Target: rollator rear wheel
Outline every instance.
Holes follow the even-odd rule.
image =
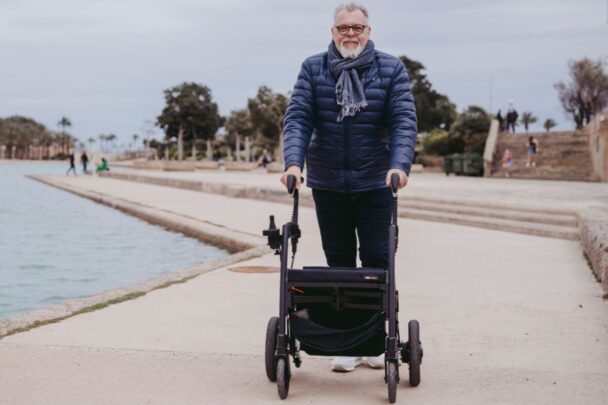
[[[388,395],[389,403],[394,403],[396,400],[398,380],[399,380],[398,373],[398,366],[396,362],[389,362],[387,366],[387,373]]]
[[[285,359],[277,359],[277,367],[276,371],[277,375],[277,383],[279,398],[284,399],[288,396],[289,388],[290,376],[290,371],[289,358]]]
[[[265,367],[267,376],[270,381],[275,382],[277,379],[277,366],[275,358],[275,354],[277,339],[279,321],[278,317],[272,317],[269,321],[267,326],[265,346]]]
[[[408,325],[408,342],[407,347],[408,353],[409,375],[409,381],[411,386],[415,387],[419,385],[421,381],[420,367],[422,358],[422,349],[419,334],[419,323],[415,320],[411,320]]]

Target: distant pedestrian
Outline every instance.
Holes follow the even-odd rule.
[[[75,159],[74,153],[72,152],[68,155],[70,166],[67,172],[66,171],[66,176],[69,175],[70,171],[73,171],[73,173],[76,177]]]
[[[259,156],[258,166],[262,166],[262,167],[266,168],[268,164],[272,161],[272,159],[269,155],[267,150],[265,149],[264,149],[260,157]]]
[[[509,149],[505,149],[505,150],[502,157],[502,166],[505,177],[509,178],[510,176],[510,167],[512,166],[513,162],[512,155]]]
[[[86,151],[83,151],[82,155],[81,156],[81,162],[83,167],[83,171],[85,175],[88,174],[87,167],[89,160],[88,155],[87,157]]]
[[[539,144],[538,140],[534,137],[530,136],[528,140],[528,146],[527,150],[528,154],[528,158],[526,163],[526,167],[535,167],[536,165],[536,156],[539,151]]]
[[[102,160],[101,164],[96,167],[96,173],[98,173],[104,171],[110,171],[110,169],[107,160],[104,158],[100,159]]]
[[[496,116],[497,121],[498,119],[499,125],[499,132],[503,132],[504,130],[504,119],[501,113],[501,110],[498,110],[498,112]]]
[[[506,118],[506,126],[507,132],[511,132],[516,133],[515,128],[518,118],[518,114],[516,110],[513,106],[512,104],[511,104],[507,113]]]

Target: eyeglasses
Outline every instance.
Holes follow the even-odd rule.
[[[358,25],[343,25],[337,26],[335,27],[339,34],[342,35],[347,35],[349,32],[351,28],[356,36],[361,34],[365,31],[366,25],[362,25],[356,24]]]

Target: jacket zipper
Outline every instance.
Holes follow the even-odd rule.
[[[350,194],[352,187],[351,181],[350,162],[350,133],[351,121],[352,117],[349,116],[344,118],[345,122],[344,140],[344,158],[345,180],[345,192]]]

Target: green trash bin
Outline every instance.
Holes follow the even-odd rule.
[[[463,155],[463,159],[462,174],[469,176],[481,176],[483,173],[483,160],[480,154],[476,153],[467,153]]]
[[[443,166],[445,174],[448,175],[451,173],[453,173],[453,160],[451,155],[445,155],[443,159]]]
[[[452,162],[453,171],[456,175],[460,175],[463,174],[463,155],[461,154],[453,154],[452,157]]]

